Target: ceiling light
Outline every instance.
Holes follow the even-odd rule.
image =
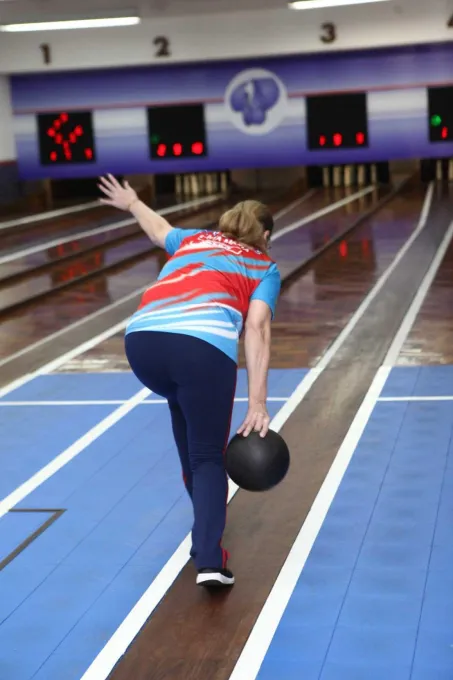
[[[364,4],[375,2],[387,2],[391,0],[293,0],[288,3],[289,8],[295,10],[315,9],[340,6]]]
[[[119,17],[115,18],[109,18],[89,19],[61,21],[43,22],[29,23],[9,24],[0,26],[0,31],[7,32],[20,32],[41,31],[60,30],[79,29],[128,26],[136,25],[140,23],[140,17]]]

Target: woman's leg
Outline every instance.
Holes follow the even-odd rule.
[[[168,400],[171,418],[173,434],[177,448],[181,464],[183,474],[183,478],[186,489],[192,500],[192,484],[193,486],[192,473],[189,461],[189,455],[187,435],[187,426],[185,418],[180,406],[175,395]]]
[[[228,490],[227,476],[224,464],[224,452],[228,441],[236,382],[236,364],[218,349],[200,340],[189,338],[195,342],[190,343],[191,359],[198,354],[198,360],[194,362],[189,359],[186,366],[185,378],[177,388],[177,397],[187,424],[188,450],[192,475],[192,497],[195,519],[192,537],[196,565],[198,569],[210,568],[221,569],[226,567],[227,555],[221,544],[226,521],[226,509]]]
[[[226,504],[228,487],[223,455],[228,441],[236,382],[237,368],[235,362],[214,346],[196,338],[178,334],[142,331],[126,335],[126,353],[132,369],[139,380],[151,390],[169,400],[175,437],[183,468],[190,473],[187,478],[194,508],[193,554],[198,569],[209,568],[222,569],[226,563],[226,552],[220,547],[226,520]],[[186,441],[183,436],[184,420],[186,425]],[[187,453],[189,464],[185,463]]]
[[[176,386],[172,378],[172,353],[168,351],[171,339],[167,333],[159,333],[143,331],[132,333],[126,336],[125,342],[127,358],[134,373],[141,382],[152,391],[168,400],[172,424],[172,429],[180,459],[183,473],[183,479],[190,497],[192,497],[192,476],[189,461],[186,420],[176,397]]]

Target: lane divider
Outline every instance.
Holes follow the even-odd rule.
[[[80,240],[103,233],[109,233],[122,228],[136,224],[135,218],[126,218],[128,219],[110,223],[101,227],[81,232],[65,237],[53,239],[42,244],[38,244],[10,254],[0,257],[0,265],[12,262],[57,246],[65,244],[75,240]],[[224,198],[219,194],[170,206],[156,211],[159,215],[164,216],[169,214],[215,202]]]

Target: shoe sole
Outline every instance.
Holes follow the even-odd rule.
[[[229,587],[233,586],[235,582],[234,578],[228,578],[220,574],[202,574],[198,576],[196,582],[198,586],[201,586],[214,588],[225,587]]]

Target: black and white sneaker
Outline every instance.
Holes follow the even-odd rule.
[[[230,570],[226,569],[216,569],[207,568],[199,570],[196,582],[199,586],[210,587],[218,587],[233,586],[235,582],[234,576]]]

